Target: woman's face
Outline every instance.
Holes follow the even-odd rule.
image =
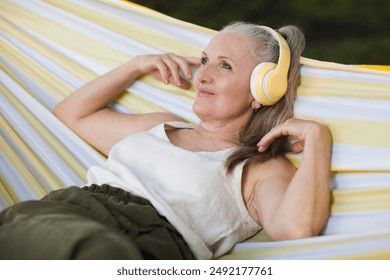
[[[193,83],[196,91],[196,97],[193,106],[193,110],[198,117],[203,120],[229,121],[247,115],[251,115],[253,110],[251,105],[253,98],[250,92],[250,75],[255,65],[250,55],[249,48],[251,43],[247,37],[239,32],[227,31],[218,34],[209,44],[202,54],[202,62],[200,67],[195,74]]]

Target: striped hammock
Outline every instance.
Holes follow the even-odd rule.
[[[178,20],[128,2],[116,0],[48,0],[44,1],[2,0],[0,4],[1,25],[0,122],[0,209],[17,202],[32,199],[38,199],[50,191],[73,185],[84,185],[87,168],[104,164],[104,158],[55,118],[51,112],[55,105],[74,90],[94,78],[140,54],[172,52],[187,56],[198,56],[216,32],[202,27]],[[332,195],[331,216],[321,236],[291,241],[271,242],[264,232],[238,245],[222,259],[390,259],[390,73],[385,65],[379,70],[374,67],[354,66],[331,63],[302,58],[302,82],[298,90],[295,111],[297,117],[318,120],[328,125],[334,136],[332,167]],[[154,111],[168,111],[176,114],[196,124],[198,120],[191,110],[191,104],[195,93],[191,90],[185,91],[173,86],[164,84],[150,77],[144,77],[133,84],[117,101],[110,104],[117,110],[129,113],[144,113]],[[299,164],[300,156],[289,156],[293,164]]]

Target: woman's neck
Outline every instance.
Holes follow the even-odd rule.
[[[215,121],[211,122],[201,121],[198,126],[194,127],[194,131],[201,136],[205,140],[209,139],[211,141],[216,143],[219,142],[222,144],[232,146],[230,147],[238,146],[241,132],[245,127],[245,125],[239,126],[241,125],[235,125],[231,123],[224,123]]]

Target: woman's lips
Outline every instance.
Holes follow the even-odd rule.
[[[198,96],[210,96],[215,95],[215,94],[205,89],[198,89],[198,93],[197,91]]]

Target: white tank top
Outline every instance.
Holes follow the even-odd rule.
[[[165,129],[166,124],[161,124],[148,131],[135,134],[127,137],[115,145],[110,152],[105,167],[94,166],[88,172],[88,184],[94,183],[99,185],[106,184],[121,188],[134,194],[147,198],[154,206],[161,215],[165,216],[176,229],[181,233],[197,259],[205,259],[216,258],[226,253],[236,244],[255,234],[261,228],[250,216],[245,206],[241,192],[241,186],[242,164],[237,167],[232,175],[226,175],[224,167],[225,160],[231,150],[224,150],[216,152],[195,152],[186,150],[172,144],[167,136]],[[179,128],[194,128],[190,124],[178,122],[170,122],[169,125]]]

